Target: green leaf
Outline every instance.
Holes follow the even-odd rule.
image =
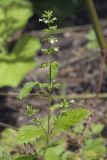
[[[37,140],[35,139],[43,135],[44,135],[44,131],[41,127],[37,126],[29,125],[27,126],[25,126],[19,129],[18,134],[17,140],[19,144],[27,143],[32,141]]]
[[[9,23],[10,27],[9,25],[10,29],[12,29],[15,33],[16,30],[21,29],[25,26],[29,18],[33,15],[32,10],[30,5],[26,7],[27,6],[23,6],[16,4],[18,5],[13,5],[9,6],[9,9],[7,13],[7,19],[9,19],[11,23],[10,25]],[[17,15],[19,16],[16,16]]]
[[[58,116],[55,121],[55,128],[57,129],[61,129],[65,130],[69,128],[69,127],[74,125],[82,120],[83,120],[89,116],[90,112],[87,110],[82,108],[78,108],[80,109],[68,110],[66,111],[64,115],[63,114]]]
[[[29,82],[24,85],[24,86],[21,90],[19,94],[19,98],[21,99],[29,95],[33,88],[36,84],[36,82]]]
[[[104,145],[104,140],[101,138],[95,138],[97,139],[92,140],[94,139],[87,139],[85,140],[84,153],[86,157],[95,159],[100,158],[102,158],[106,153],[106,149]]]
[[[51,64],[51,78],[53,81],[56,77],[58,73],[58,64],[55,62]]]
[[[23,37],[19,40],[14,49],[12,54],[8,55],[9,54],[0,54],[0,87],[3,86],[10,86],[15,87],[19,85],[19,84],[23,79],[28,72],[35,68],[35,63],[34,59],[35,53],[40,47],[40,43],[39,40],[33,37],[29,36],[24,36],[26,37]]]
[[[104,125],[102,124],[94,124],[94,122],[91,126],[92,135],[93,134],[97,134],[101,133],[102,129],[103,131]]]
[[[90,30],[86,35],[86,37],[88,41],[87,45],[86,45],[88,49],[94,49],[99,47],[99,45],[97,41],[96,36],[94,30]]]
[[[4,33],[6,28],[8,36],[11,34],[12,34],[17,31],[17,30],[22,29],[24,28],[29,18],[33,15],[32,10],[31,4],[27,1],[23,1],[23,3],[19,0],[9,0],[7,1],[1,0],[0,5],[0,21],[3,23],[1,23],[4,27],[3,26],[4,30],[3,29]],[[3,30],[0,30],[0,33],[2,33],[1,31]],[[5,25],[6,22],[6,27]],[[19,16],[16,16],[17,15]]]
[[[9,154],[5,153],[4,153],[2,157],[1,159],[0,157],[0,160],[12,160],[12,158]]]
[[[90,41],[89,43],[88,41],[87,47],[89,50],[98,48],[99,46],[97,42],[98,41]]]
[[[23,156],[25,155],[18,157],[13,160],[38,160],[34,157],[36,156],[29,155],[25,156],[27,155]]]
[[[30,155],[22,155],[24,156],[20,156],[14,159],[15,160],[38,160],[34,157],[36,156]]]
[[[1,134],[1,143],[5,144],[4,145],[3,147],[5,151],[6,150],[8,153],[11,152],[16,145],[16,142],[17,134],[16,130],[9,128],[7,128],[4,130],[3,131]]]
[[[59,156],[57,155],[53,148],[49,148],[46,152],[45,156],[45,160],[60,160]]]
[[[3,146],[0,146],[0,159],[3,155],[4,151],[5,151]]]
[[[90,30],[86,35],[86,38],[91,41],[98,40],[96,38],[95,31],[94,30]]]
[[[26,55],[26,58],[31,58],[35,55],[35,51],[38,51],[39,50],[41,46],[40,41],[36,38],[35,37],[26,35],[26,36],[21,37],[21,39],[19,39],[18,43],[16,45],[13,50],[13,53],[17,56],[21,58],[24,58]]]

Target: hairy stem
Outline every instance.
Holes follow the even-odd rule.
[[[49,145],[50,133],[50,124],[51,114],[51,110],[50,110],[52,98],[51,99],[52,89],[50,89],[49,92],[48,103],[49,101],[48,111],[47,116],[48,122],[47,127],[47,131],[46,144],[45,149],[43,154],[43,158],[44,157]],[[50,61],[49,70],[49,83],[51,86],[52,81],[51,76],[51,56],[49,56],[49,63]]]
[[[92,24],[95,31],[98,42],[101,49],[102,50],[103,50],[107,49],[107,46],[103,33],[99,20],[95,7],[93,0],[85,0],[85,1],[87,8],[90,18]],[[105,54],[103,52],[100,53]]]

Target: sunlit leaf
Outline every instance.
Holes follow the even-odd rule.
[[[44,131],[41,127],[30,125],[26,126],[25,126],[19,129],[18,134],[17,140],[19,144],[27,143],[32,141],[37,140],[35,139],[43,135],[44,135]]]
[[[5,153],[4,153],[2,157],[1,159],[0,157],[0,160],[13,160],[11,156],[9,154]]]
[[[94,158],[95,159],[104,157],[104,154],[106,154],[106,149],[104,145],[104,140],[102,138],[98,138],[96,139],[92,140],[94,139],[86,139],[85,142],[84,153],[86,157],[87,158],[91,158],[89,159]]]
[[[19,85],[19,84],[23,79],[28,72],[35,68],[36,65],[34,59],[35,52],[40,48],[40,44],[39,40],[33,37],[26,36],[19,40],[19,41],[16,45],[16,46],[13,53],[9,55],[7,54],[0,54],[0,86],[10,86],[15,87]]]
[[[22,89],[19,94],[19,98],[21,99],[29,95],[31,91],[36,84],[36,82],[30,82],[26,83]]]
[[[69,128],[69,127],[74,125],[82,120],[83,120],[89,116],[90,112],[89,111],[85,109],[79,108],[80,109],[69,110],[66,112],[64,113],[66,114],[60,115],[58,116],[55,121],[55,128],[60,129],[61,129],[65,130]]]
[[[0,28],[0,32],[1,34],[3,30],[5,33],[5,29],[9,31],[6,33],[9,35],[20,29],[22,29],[27,24],[28,20],[32,15],[33,14],[32,12],[32,8],[30,3],[26,0],[22,1],[24,2],[22,4],[21,0],[1,0],[0,3],[0,19],[1,23],[4,28],[2,31]],[[5,25],[6,23],[6,27]],[[16,16],[17,15],[19,16]]]
[[[45,160],[60,160],[59,156],[57,155],[53,148],[49,148],[46,152],[45,156]]]

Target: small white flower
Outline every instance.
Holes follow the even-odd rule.
[[[55,47],[54,50],[56,52],[60,49],[57,47]]]
[[[51,39],[50,42],[52,44],[54,44],[55,40],[54,42],[54,39]]]
[[[51,44],[53,44],[57,42],[58,40],[55,38],[51,38],[50,41]]]
[[[76,102],[72,99],[71,98],[70,103],[74,103]]]
[[[44,23],[47,24],[48,24],[48,20],[45,20]]]
[[[42,22],[42,19],[39,19],[39,22]]]
[[[56,18],[55,16],[53,19],[54,21],[58,19]]]

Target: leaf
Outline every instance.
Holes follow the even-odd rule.
[[[66,111],[64,115],[60,115],[56,118],[55,123],[55,128],[58,129],[66,130],[67,129],[71,126],[72,126],[84,119],[88,117],[90,113],[88,110],[81,108],[77,109],[71,110]]]
[[[3,146],[0,146],[0,159],[3,155],[4,151],[5,151]]]
[[[95,31],[94,30],[90,30],[86,35],[86,38],[91,41],[98,40],[96,38]]]
[[[56,77],[58,73],[58,65],[55,63],[57,62],[53,63],[52,62],[51,69],[51,78],[53,81]]]
[[[10,27],[9,25],[10,29],[11,29],[15,32],[16,31],[23,28],[26,24],[29,18],[33,15],[32,10],[30,5],[26,7],[27,6],[18,5],[18,2],[16,6],[16,4],[14,5],[9,6],[9,9],[7,13],[7,19],[9,19],[11,23],[10,25],[9,23]],[[27,1],[26,3],[28,3]],[[17,15],[19,16],[16,16]]]
[[[16,142],[17,134],[16,130],[10,128],[6,128],[5,131],[4,129],[1,135],[2,139],[1,137],[1,143],[2,143],[5,145],[3,146],[4,150],[5,150],[9,152],[11,152],[16,145]]]
[[[36,37],[26,35],[26,36],[20,38],[22,39],[19,39],[18,43],[16,45],[13,50],[13,53],[20,58],[24,58],[26,55],[26,58],[31,58],[35,55],[35,51],[38,51],[40,49],[41,45],[39,39],[35,38]]]
[[[57,155],[53,148],[49,148],[46,152],[45,156],[45,160],[60,160],[59,156]]]
[[[89,50],[98,48],[99,46],[97,42],[98,41],[90,41],[89,43],[88,41],[87,48],[88,50],[89,48]]]
[[[94,124],[94,122],[91,126],[92,135],[93,134],[97,134],[101,133],[102,129],[103,131],[104,125],[102,124]]]
[[[27,143],[32,141],[37,140],[35,139],[43,135],[44,133],[44,131],[41,127],[30,125],[26,126],[25,126],[19,129],[18,134],[17,140],[19,144]]]
[[[14,159],[15,160],[36,160],[35,156],[31,155],[22,155],[24,156],[20,156]]]
[[[5,32],[7,30],[8,37],[9,36],[15,32],[20,29],[23,29],[25,26],[30,17],[33,15],[32,10],[31,4],[27,1],[24,0],[22,4],[21,0],[10,0],[6,1],[2,0],[0,2],[0,22],[2,19],[2,23],[1,23],[4,27],[3,32]],[[0,30],[0,33],[2,33],[2,30]],[[5,25],[6,22],[6,27]],[[19,16],[16,16],[17,15]]]
[[[106,153],[106,149],[104,145],[104,140],[101,138],[95,138],[97,139],[92,140],[94,139],[86,139],[85,142],[84,153],[86,157],[91,158],[97,159],[98,158],[102,158]]]
[[[88,49],[94,49],[99,47],[99,44],[98,44],[96,36],[94,30],[90,30],[86,35],[86,37],[88,41],[87,45],[86,45]]]
[[[28,82],[28,84],[27,82],[21,90],[19,94],[19,98],[21,99],[29,95],[31,91],[36,84],[36,82]]]
[[[36,51],[40,48],[40,44],[39,40],[33,37],[29,36],[25,36],[20,39],[16,45],[12,54],[8,55],[9,54],[0,54],[0,87],[6,86],[10,86],[15,87],[19,85],[19,84],[23,79],[28,72],[35,68],[35,64],[34,57]]]
[[[2,157],[1,159],[0,157],[0,160],[12,160],[12,158],[9,154],[5,153],[4,153]]]

